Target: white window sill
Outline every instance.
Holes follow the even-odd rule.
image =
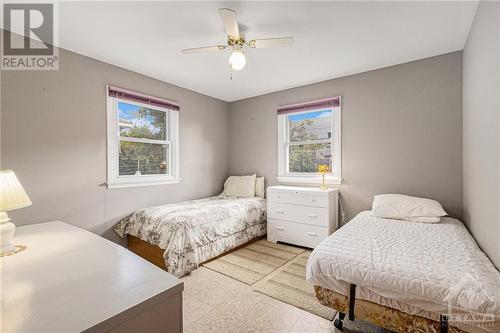
[[[170,178],[166,179],[160,179],[150,180],[146,179],[142,180],[143,179],[135,180],[123,180],[116,182],[111,183],[107,183],[107,188],[110,189],[120,188],[135,187],[150,186],[159,185],[176,184],[180,182],[181,178]]]
[[[296,184],[309,184],[314,185],[322,183],[322,177],[317,175],[311,176],[295,176],[288,175],[284,176],[277,176],[276,178],[278,182]],[[342,182],[342,178],[335,177],[329,176],[331,177],[325,177],[325,184],[330,185],[340,185]]]

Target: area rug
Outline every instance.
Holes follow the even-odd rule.
[[[311,251],[296,247],[280,244],[275,244],[264,240],[260,240],[215,260],[203,264],[203,266],[251,286],[253,290],[314,314],[329,320],[334,318],[336,311],[320,304],[314,294],[313,286],[308,284],[305,279],[306,264]]]
[[[311,251],[305,251],[289,262],[271,274],[262,279],[253,286],[254,290],[319,316],[329,320],[334,318],[336,311],[328,307],[321,305],[315,296],[313,286],[307,283],[305,278],[306,270],[306,264]]]
[[[294,247],[281,244],[276,244],[263,240],[259,240],[215,260],[202,264],[206,267],[244,283],[248,285],[252,285],[300,254],[304,252],[304,249]]]

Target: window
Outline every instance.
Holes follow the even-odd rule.
[[[341,178],[341,114],[340,97],[300,104],[278,108],[278,181],[294,183],[318,183],[322,180],[317,168],[321,165],[327,165],[330,171],[325,178],[329,184],[341,184]]]
[[[108,188],[166,184],[179,182],[178,165],[178,142],[179,108],[175,103],[114,87],[108,86],[107,108],[108,142],[107,184]]]

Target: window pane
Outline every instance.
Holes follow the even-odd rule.
[[[119,168],[119,175],[139,175],[162,174],[168,174],[168,145],[134,142],[120,141]]]
[[[310,112],[288,115],[290,142],[304,141],[309,140],[327,139],[331,138],[332,132],[332,110],[324,110],[320,111]]]
[[[120,136],[126,137],[143,138],[161,140],[166,140],[167,136],[166,129],[167,113],[165,112],[139,106],[132,104],[122,102],[118,102],[119,122],[119,128]]]
[[[322,144],[312,144],[290,145],[289,148],[289,173],[317,173],[319,165],[325,164],[329,166],[330,170],[332,165],[331,147],[331,143],[326,143]]]

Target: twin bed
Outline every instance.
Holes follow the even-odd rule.
[[[163,268],[175,276],[180,277],[194,270],[204,262],[266,234],[266,219],[265,200],[259,197],[236,197],[220,195],[213,197],[142,209],[120,221],[114,228],[118,235],[123,238],[128,237],[129,249],[142,257]]]
[[[316,296],[322,304],[338,310],[341,314],[335,326],[341,327],[343,316],[370,321],[378,326],[397,332],[500,332],[500,274],[478,246],[463,224],[455,219],[443,217],[440,223],[420,223],[391,219],[385,219],[371,216],[369,211],[364,211],[317,246],[309,257],[307,268],[307,281],[315,286]]]
[[[361,213],[317,246],[310,256],[307,266],[307,281],[314,286],[317,298],[322,304],[340,311],[334,326],[341,328],[344,317],[366,320],[384,328],[397,332],[417,332],[426,333],[449,332],[500,332],[500,274],[478,246],[463,224],[455,219],[443,217],[440,223],[421,223],[375,217],[367,211]],[[185,275],[205,262],[266,234],[266,210],[265,199],[258,197],[239,197],[220,195],[215,197],[143,209],[122,220],[113,228],[122,238],[128,237],[129,249],[178,277]]]

